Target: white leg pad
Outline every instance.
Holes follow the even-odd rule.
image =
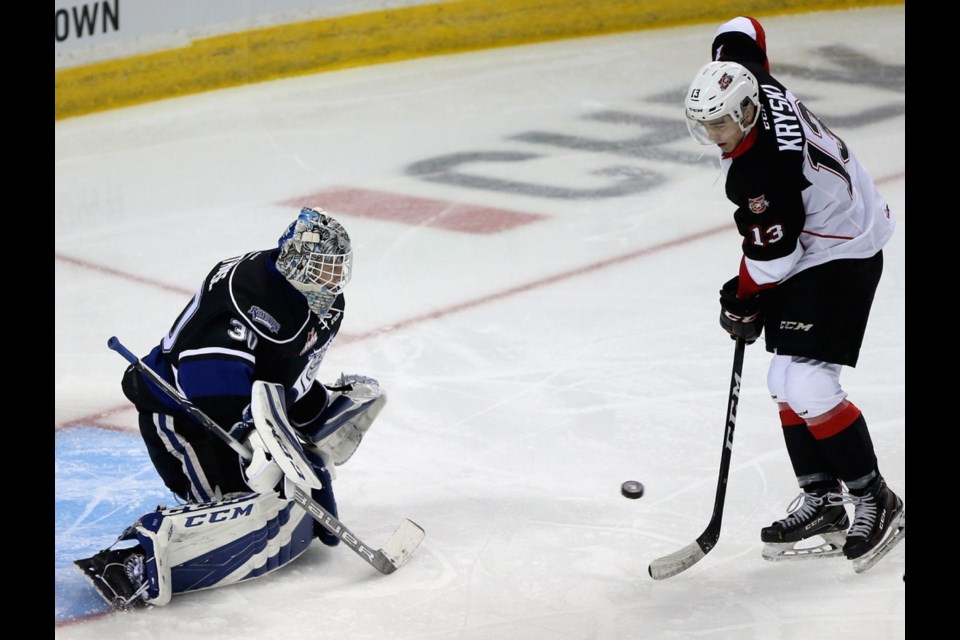
[[[144,600],[153,605],[167,604],[173,594],[222,586],[264,575],[290,562],[304,552],[313,538],[313,521],[299,505],[269,493],[246,495],[213,503],[185,505],[156,511],[142,517],[127,537],[136,538],[147,554],[146,573],[150,584]]]

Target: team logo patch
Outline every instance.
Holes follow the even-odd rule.
[[[267,328],[271,333],[276,334],[280,331],[280,323],[275,320],[271,315],[257,306],[251,306],[247,313],[249,314],[253,322],[259,323]]]
[[[769,205],[769,201],[765,198],[765,194],[754,198],[749,198],[748,201],[749,210],[755,214],[760,214],[764,212]]]
[[[315,329],[311,328],[308,334],[306,343],[299,355],[301,356],[305,354],[309,349],[315,345],[318,339],[318,335]]]
[[[724,91],[728,89],[732,83],[733,77],[729,74],[725,72],[718,82],[720,89]]]

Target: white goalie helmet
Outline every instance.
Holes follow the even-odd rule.
[[[280,250],[276,263],[277,268],[284,277],[305,296],[312,310],[319,316],[324,316],[352,277],[353,255],[351,241],[343,226],[320,208],[304,207],[294,222],[290,224],[277,243]]]
[[[685,101],[685,108],[687,127],[693,139],[700,144],[709,145],[713,144],[703,123],[729,116],[746,135],[756,123],[759,113],[759,85],[754,75],[743,66],[734,62],[719,61],[706,64],[697,73],[688,90]],[[755,108],[751,122],[744,122],[744,111],[751,102]]]

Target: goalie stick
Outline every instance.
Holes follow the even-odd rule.
[[[719,474],[714,507],[712,516],[704,531],[695,541],[676,552],[653,560],[648,567],[648,573],[654,580],[662,580],[681,573],[701,560],[717,544],[719,537],[732,452],[732,446],[740,388],[740,383],[743,365],[745,344],[741,338],[736,338],[736,342],[727,407],[727,414]]]
[[[389,575],[405,564],[424,537],[425,531],[410,519],[404,519],[380,549],[373,549],[363,542],[341,522],[314,500],[301,486],[322,486],[303,454],[302,448],[296,438],[290,438],[294,433],[286,417],[281,385],[258,381],[254,385],[251,407],[258,432],[272,437],[263,438],[271,453],[295,488],[292,498],[315,520],[381,573]],[[114,336],[107,341],[109,348],[117,352],[148,378],[202,426],[210,430],[246,460],[252,459],[252,453],[246,446],[234,438],[130,351]]]

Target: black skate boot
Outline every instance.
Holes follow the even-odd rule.
[[[147,603],[141,598],[148,586],[144,581],[145,571],[143,550],[138,546],[115,550],[103,550],[90,558],[74,561],[79,570],[87,577],[106,602],[116,609],[123,610],[145,607]]]
[[[850,528],[843,550],[844,556],[853,561],[855,571],[859,573],[867,570],[877,562],[905,536],[905,510],[902,500],[890,490],[882,477],[879,477],[864,490],[851,493],[847,500],[855,504],[855,512],[853,524]]]
[[[765,544],[761,554],[764,559],[774,561],[789,559],[806,559],[814,557],[832,557],[841,555],[849,521],[844,506],[840,504],[831,504],[828,497],[841,491],[838,486],[831,489],[821,489],[806,491],[795,498],[788,508],[789,515],[785,518],[775,522],[761,530],[761,539]]]

